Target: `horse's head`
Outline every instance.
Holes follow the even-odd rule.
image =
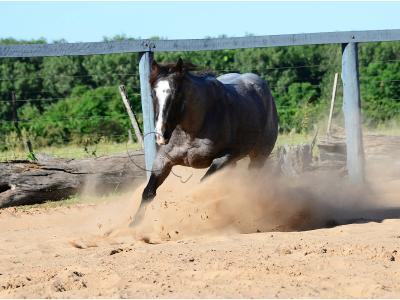
[[[180,58],[176,64],[171,64],[161,65],[154,61],[153,60],[150,80],[155,116],[155,127],[156,141],[158,145],[162,145],[168,143],[173,131],[179,123],[183,113],[184,105],[182,89],[182,83],[186,72],[194,68],[194,65],[184,63]]]

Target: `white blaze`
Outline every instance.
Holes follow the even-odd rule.
[[[162,130],[165,125],[165,121],[163,118],[163,112],[165,108],[166,101],[168,97],[171,93],[171,91],[169,83],[167,80],[162,80],[158,81],[155,87],[155,92],[158,103],[159,108],[159,112],[158,117],[156,121],[156,125],[155,129],[156,135],[156,140],[158,144],[163,144],[166,142],[165,141],[162,135]]]

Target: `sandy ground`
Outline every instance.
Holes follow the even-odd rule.
[[[34,208],[24,211],[12,209],[0,210],[0,298],[77,298],[95,297],[118,298],[190,298],[194,297],[209,298],[297,297],[338,298],[400,298],[400,292],[400,184],[399,175],[395,169],[387,176],[376,176],[384,169],[376,165],[368,188],[356,188],[331,174],[311,174],[298,179],[279,179],[273,174],[245,172],[240,166],[234,170],[228,170],[201,184],[197,181],[204,172],[196,171],[187,183],[182,183],[179,178],[171,175],[160,189],[157,197],[147,209],[143,222],[137,228],[130,228],[128,224],[137,207],[142,187],[100,204],[52,208]],[[185,169],[175,169],[176,173],[186,178],[193,171]]]

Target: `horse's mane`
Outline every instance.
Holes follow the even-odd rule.
[[[216,77],[215,73],[209,70],[199,70],[198,66],[189,62],[183,62],[182,68],[184,73],[188,73],[197,77]],[[158,70],[156,71],[152,71],[150,77],[150,84],[153,85],[157,80],[159,78],[167,75],[174,71],[176,64],[174,63],[168,63],[164,64],[158,64]]]
[[[200,70],[193,74],[199,77],[216,77],[216,74],[212,71],[207,69],[205,70]]]

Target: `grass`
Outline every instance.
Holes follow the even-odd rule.
[[[291,134],[284,134],[278,135],[276,146],[289,145],[293,145],[305,143],[311,143],[313,136],[312,134],[311,134],[289,133]]]
[[[96,145],[88,146],[85,150],[85,146],[73,144],[61,146],[44,147],[33,150],[35,154],[45,154],[60,158],[77,159],[95,157],[122,153],[126,153],[128,147],[128,151],[135,151],[140,149],[140,145],[136,143],[134,144],[121,143],[103,142]],[[284,134],[278,136],[277,144],[278,146],[286,144],[292,145],[311,142],[313,136],[310,134],[301,134],[295,133],[293,134]],[[15,160],[25,160],[29,159],[26,151],[22,149],[16,149],[7,151],[0,152],[0,161]]]
[[[140,149],[140,145],[136,143],[135,144],[103,142],[96,145],[88,146],[85,150],[85,147],[81,145],[74,145],[74,144],[62,146],[43,147],[43,148],[34,149],[34,153],[37,154],[41,153],[61,158],[73,158],[77,159],[93,157],[123,153],[126,153],[127,149],[130,151],[134,151]],[[0,152],[0,161],[13,160],[24,160],[28,159],[28,153],[21,149],[16,149],[16,150]]]
[[[67,207],[76,205],[81,204],[97,204],[113,199],[116,195],[115,193],[111,193],[103,196],[72,196],[66,199],[55,201],[47,201],[43,203],[36,204],[24,205],[14,207],[14,209],[20,212],[24,212],[37,209],[44,210],[52,209],[62,207]]]
[[[126,153],[127,147],[130,151],[134,151],[140,149],[140,145],[136,143],[132,144],[122,143],[117,143],[108,141],[104,141],[96,145],[91,145],[86,148],[83,146],[74,144],[59,146],[45,147],[34,149],[34,154],[47,154],[55,157],[71,159],[73,158],[77,159],[95,157],[122,153]],[[287,145],[293,145],[305,143],[311,143],[313,137],[313,133],[306,134],[294,133],[290,133],[286,134],[279,134],[276,146]],[[0,153],[0,161],[15,160],[25,160],[29,159],[28,154],[25,150],[21,149],[8,150]],[[382,126],[374,129],[364,129],[364,133],[389,135],[400,136],[400,126]]]
[[[65,199],[57,201],[47,201],[43,203],[27,205],[16,206],[15,209],[18,211],[26,211],[34,209],[49,209],[59,207],[72,205],[85,203],[87,201],[82,197],[76,196],[72,196],[72,197]]]
[[[388,127],[390,128],[383,128],[369,129],[365,131],[369,133],[372,134],[379,134],[393,136],[400,136],[400,128],[392,128]]]

